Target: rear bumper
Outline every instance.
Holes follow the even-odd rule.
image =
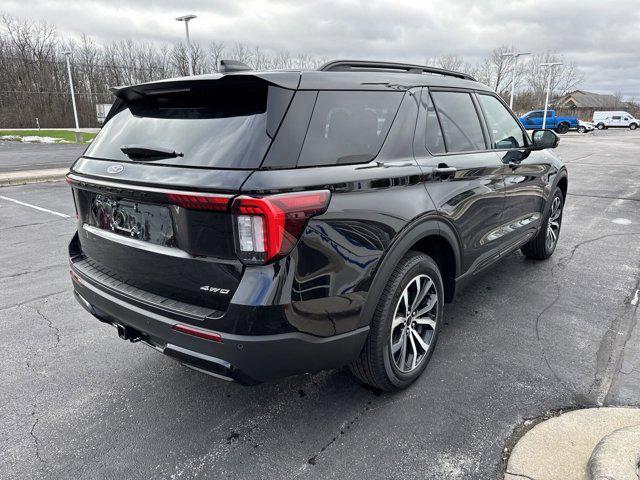
[[[173,326],[180,323],[196,326],[191,319],[170,318],[127,302],[74,275],[73,280],[75,296],[81,305],[102,322],[130,329],[150,346],[190,367],[218,377],[246,384],[257,383],[291,375],[344,366],[354,360],[361,351],[368,333],[368,327],[329,337],[319,337],[299,332],[294,332],[271,335],[238,335],[218,332],[222,338],[222,343],[208,340],[174,330]]]

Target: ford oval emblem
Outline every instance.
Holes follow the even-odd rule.
[[[114,164],[107,167],[106,172],[112,174],[117,174],[121,173],[124,169],[124,166],[121,164]]]

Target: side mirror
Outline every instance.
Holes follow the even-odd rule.
[[[550,148],[555,148],[558,146],[560,139],[558,135],[552,130],[545,129],[543,130],[534,130],[532,133],[532,143],[531,150],[540,150]]]

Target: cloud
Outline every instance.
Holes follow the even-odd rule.
[[[239,41],[269,50],[287,50],[292,53],[305,53],[333,58],[343,57],[423,62],[427,58],[446,53],[461,55],[470,61],[476,61],[501,44],[515,45],[520,50],[541,53],[548,50],[563,54],[568,61],[574,61],[585,76],[584,89],[607,92],[620,91],[629,96],[640,97],[640,11],[636,0],[565,2],[554,0],[418,0],[321,1],[317,0],[196,0],[180,2],[169,0],[96,0],[81,2],[73,0],[30,0],[26,6],[24,1],[4,0],[1,10],[10,14],[55,24],[61,36],[77,37],[84,32],[103,42],[126,38],[159,42],[180,42],[184,34],[184,25],[174,20],[176,16],[187,13],[199,15],[191,24],[192,39],[204,43],[215,40],[232,44]]]

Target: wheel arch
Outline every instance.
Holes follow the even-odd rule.
[[[566,201],[566,199],[568,188],[568,179],[566,173],[562,172],[562,174],[560,174],[558,179],[556,183],[556,186],[561,189],[563,196],[563,201]]]
[[[456,284],[455,280],[460,274],[462,258],[461,244],[453,227],[441,217],[433,217],[416,219],[401,231],[396,237],[381,260],[369,289],[366,302],[360,317],[359,327],[369,325],[382,292],[399,261],[412,249],[426,254],[433,258],[442,272],[445,299],[448,303],[454,298]]]

